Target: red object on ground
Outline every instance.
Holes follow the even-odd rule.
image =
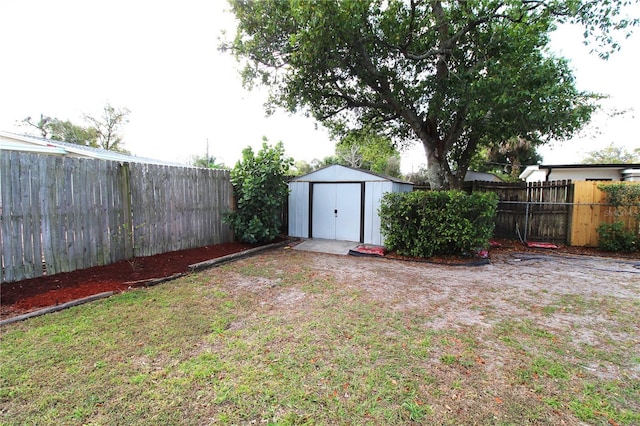
[[[354,251],[361,254],[371,255],[384,256],[386,252],[385,248],[381,246],[358,245],[353,251]]]
[[[557,249],[560,247],[552,243],[538,242],[525,242],[526,246],[530,248],[536,248],[553,249]]]
[[[145,281],[167,277],[175,274],[187,272],[189,265],[243,251],[258,245],[235,242],[186,250],[172,252],[146,257],[141,257],[104,266],[95,267],[31,279],[0,284],[0,318],[4,319],[46,307],[53,306],[100,293],[110,291],[120,292],[133,287],[144,286]]]
[[[489,242],[490,248],[501,248],[502,246],[503,245],[499,242],[494,240],[490,240]]]

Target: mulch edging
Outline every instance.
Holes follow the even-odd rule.
[[[491,264],[490,258],[475,258],[467,260],[466,259],[457,261],[433,260],[429,258],[422,258],[400,257],[393,256],[389,257],[384,256],[386,259],[420,263],[424,263],[433,265],[446,266],[465,267],[469,267],[482,266]]]
[[[164,282],[171,281],[191,273],[218,266],[237,260],[251,256],[266,250],[285,246],[290,244],[294,240],[287,240],[280,242],[266,245],[247,250],[194,264],[188,266],[188,272],[174,274],[170,276],[148,280],[140,284],[145,287],[149,287],[157,285]],[[24,314],[9,318],[0,321],[0,327],[6,325],[66,309],[109,297],[116,293],[113,291],[109,291],[79,299],[74,300],[58,305],[44,308]]]
[[[217,267],[230,262],[254,255],[260,252],[270,249],[277,248],[289,245],[293,240],[287,240],[280,242],[271,244],[250,249],[240,252],[217,258],[189,265],[189,273],[195,272],[214,267]]]
[[[355,250],[349,250],[348,254],[352,256],[361,257],[371,257],[391,260],[411,262],[424,263],[446,266],[466,266],[466,267],[487,265],[491,263],[490,258],[486,257],[452,258],[448,259],[444,258],[420,258],[407,256],[403,256],[392,253],[381,254],[369,252],[362,252]]]
[[[84,298],[78,299],[54,306],[52,306],[13,317],[0,321],[0,326],[1,326],[25,320],[34,317],[40,316],[45,314],[59,311],[71,307],[80,305],[112,296],[116,292],[111,291],[89,296]]]

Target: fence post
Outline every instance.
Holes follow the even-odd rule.
[[[573,220],[574,204],[575,184],[571,180],[567,180],[567,190],[566,201],[568,204],[568,209],[566,227],[566,242],[565,242],[568,246],[572,246],[573,226]]]
[[[524,232],[523,239],[526,243],[527,238],[529,223],[530,202],[528,199],[527,199],[525,206],[525,219]]]
[[[120,170],[121,183],[120,187],[122,192],[121,196],[123,204],[122,209],[124,217],[123,218],[125,248],[125,255],[126,259],[131,259],[136,255],[135,250],[135,239],[133,225],[134,221],[133,221],[131,185],[131,174],[129,166],[129,163],[120,163]]]

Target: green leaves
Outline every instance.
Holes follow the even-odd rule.
[[[584,164],[621,164],[640,163],[640,148],[636,148],[630,152],[626,148],[614,145],[612,142],[607,147],[600,149],[588,152],[586,158],[581,162]],[[622,112],[623,114],[627,112]]]
[[[598,240],[598,244],[600,248],[607,251],[622,252],[632,252],[640,250],[640,235],[637,231],[640,220],[640,184],[632,183],[610,183],[598,185],[598,188],[606,194],[607,202],[615,208],[612,214],[617,215],[621,218],[627,218],[626,222],[622,220],[618,220],[612,223],[607,223],[603,222],[598,226],[597,231],[599,236]],[[635,221],[631,219],[635,216]]]
[[[291,111],[305,110],[338,134],[369,126],[374,132],[389,137],[397,147],[418,141],[423,144],[428,158],[432,188],[440,188],[458,182],[455,176],[464,176],[474,152],[479,148],[496,146],[513,137],[520,136],[533,140],[570,137],[587,122],[595,108],[596,95],[577,90],[572,72],[565,60],[551,57],[546,50],[550,33],[559,22],[574,22],[587,27],[587,36],[606,46],[615,48],[614,30],[627,30],[637,22],[624,17],[624,6],[634,4],[637,0],[613,1],[548,0],[524,2],[517,0],[426,1],[334,0],[311,1],[293,0],[231,0],[232,10],[238,20],[237,36],[230,47],[245,64],[243,75],[248,88],[255,83],[268,84],[270,91],[268,110],[278,107]]]
[[[243,157],[236,165],[230,175],[237,204],[236,210],[227,213],[223,220],[232,227],[238,240],[251,243],[272,241],[280,234],[282,208],[288,195],[287,174],[294,160],[285,157],[283,144],[279,142],[273,147],[269,146],[265,139],[262,148],[256,155],[250,146],[242,151]]]
[[[602,222],[598,227],[597,230],[599,236],[598,241],[599,248],[606,251],[619,252],[632,252],[640,250],[640,237],[626,228],[624,222],[620,221],[615,222],[610,224]]]
[[[598,188],[606,194],[608,202],[612,205],[618,207],[622,206],[627,207],[634,207],[632,206],[640,207],[640,184],[630,183],[607,183],[598,185]]]
[[[376,134],[370,130],[365,128],[350,132],[336,144],[336,153],[339,159],[340,163],[352,167],[370,170],[379,173],[395,177],[401,177],[400,164],[400,155],[389,138]]]
[[[402,255],[417,257],[429,257],[439,254],[458,254],[474,252],[478,249],[486,247],[493,231],[498,199],[494,193],[476,193],[468,195],[461,191],[417,191],[406,193],[390,193],[385,195],[382,201],[380,210],[381,226],[387,248]]]

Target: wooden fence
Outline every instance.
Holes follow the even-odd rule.
[[[121,163],[101,160],[68,158],[47,155],[0,151],[0,254],[2,263],[0,282],[14,281],[111,263],[136,256],[145,256],[171,251],[198,247],[232,241],[232,232],[221,220],[223,212],[230,208],[232,193],[228,171],[164,166],[138,163]]]
[[[575,182],[572,217],[571,216],[572,229],[570,241],[571,245],[582,246],[598,246],[598,238],[597,227],[602,223],[612,223],[616,221],[621,221],[627,229],[631,230],[640,235],[640,224],[636,218],[638,213],[638,208],[614,207],[606,203],[606,194],[597,187],[608,182],[588,181],[582,182]],[[640,185],[640,183],[635,182],[624,182],[627,184],[633,184]]]
[[[547,241],[557,243],[567,243],[570,239],[570,231],[571,207],[573,196],[573,187],[570,181],[541,182],[527,183],[507,183],[474,181],[465,184],[465,190],[470,191],[493,192],[498,194],[499,202],[494,233],[495,237],[514,239],[518,238],[529,241]]]

